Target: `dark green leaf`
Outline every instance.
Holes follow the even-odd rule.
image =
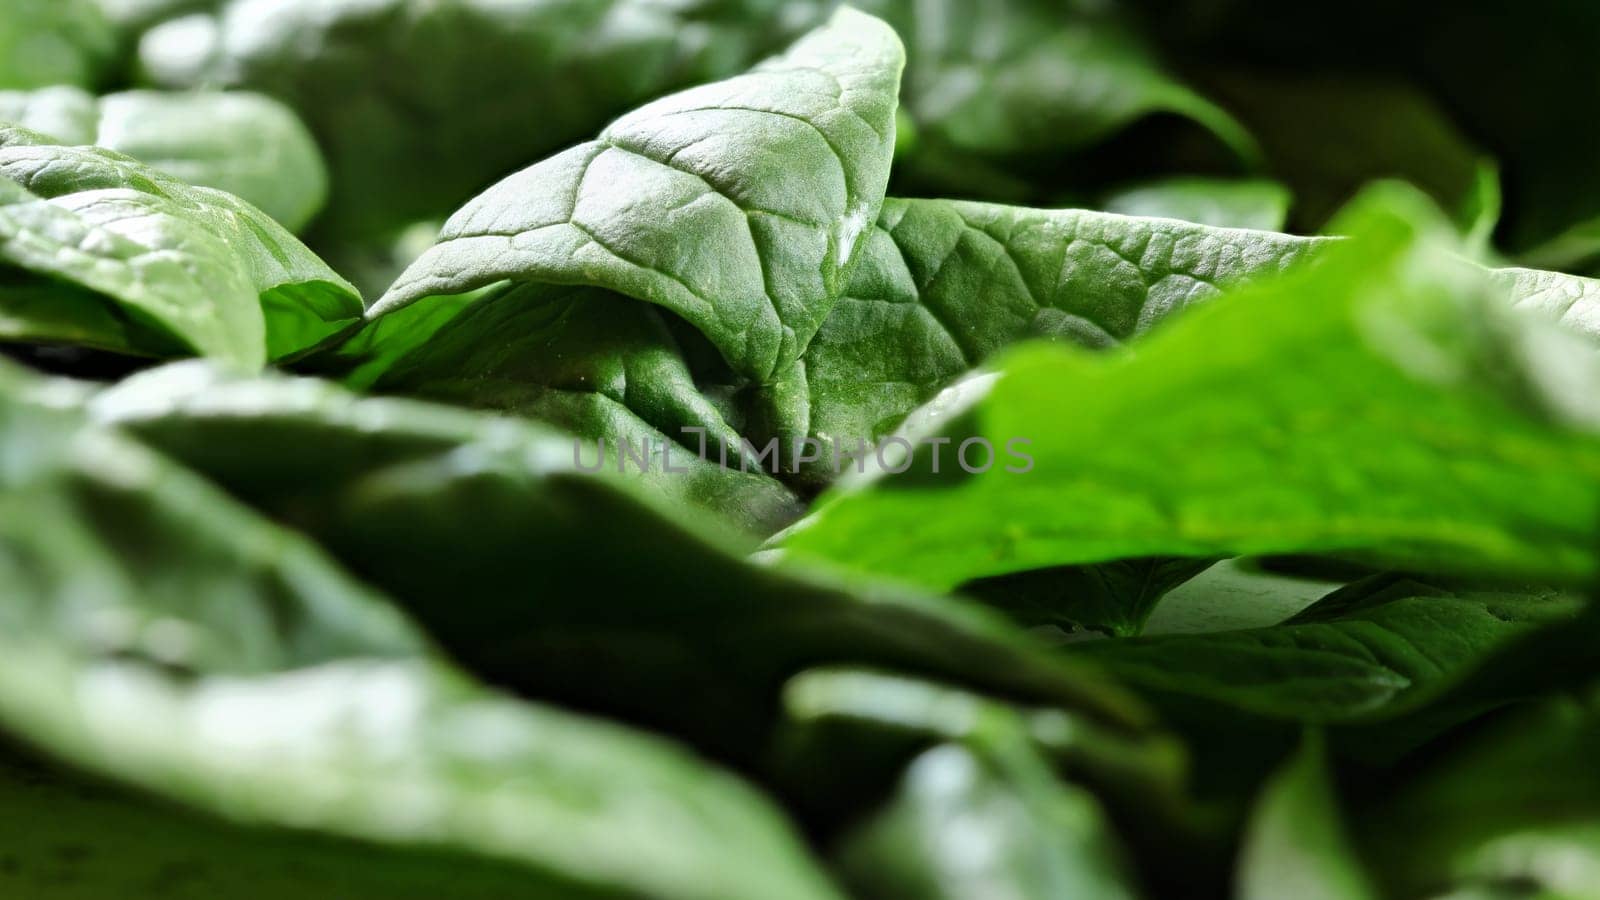
[[[429,853],[502,861],[527,870],[526,891],[546,897],[832,898],[835,894],[772,807],[740,782],[651,737],[490,693],[436,659],[427,642],[393,607],[337,569],[314,546],[230,501],[213,487],[111,430],[82,424],[73,386],[25,381],[6,370],[0,379],[0,650],[0,728],[49,754],[86,770],[245,824],[315,831]]]
[[[678,731],[731,754],[760,749],[784,678],[815,663],[853,663],[903,668],[1034,700],[1067,704],[1114,723],[1141,724],[1145,715],[1123,692],[966,602],[782,571],[738,558],[740,547],[701,523],[692,528],[615,474],[583,473],[574,462],[572,439],[524,424],[408,401],[354,398],[325,383],[302,379],[220,380],[188,364],[139,377],[95,400],[99,419],[120,425],[316,536],[353,570],[402,602],[458,657],[478,671],[541,696],[621,714]],[[659,484],[676,491],[685,479],[673,475]]]
[[[1344,723],[1390,719],[1427,706],[1516,639],[1551,624],[1574,621],[1583,607],[1579,597],[1558,592],[1455,588],[1423,584],[1397,576],[1377,576],[1335,592],[1280,625],[1205,634],[1159,636],[1073,645],[1066,650],[1098,661],[1129,684],[1163,696],[1193,698],[1259,716],[1311,723]]]
[[[1360,821],[1364,848],[1392,896],[1428,896],[1451,889],[1517,886],[1565,898],[1600,897],[1600,782],[1593,762],[1600,757],[1600,722],[1593,701],[1554,700],[1507,713],[1480,733],[1449,747],[1368,809]]]

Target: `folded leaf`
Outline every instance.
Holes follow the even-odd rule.
[[[931,475],[927,445],[899,476],[884,470],[838,490],[779,542],[788,552],[942,588],[986,575],[1139,556],[1335,552],[1401,565],[1544,581],[1581,579],[1600,571],[1595,549],[1600,517],[1600,410],[1592,387],[1600,378],[1593,348],[1540,318],[1510,311],[1504,280],[1429,248],[1413,218],[1369,205],[1358,234],[1281,279],[1247,285],[1145,339],[1137,352],[1093,358],[1061,347],[1018,351],[991,377],[929,407],[936,424],[912,432],[973,440],[970,468]],[[936,513],[955,501],[973,513],[957,517]]]
[[[187,185],[118,153],[97,148],[57,146],[50,138],[13,126],[0,126],[0,302],[14,316],[17,309],[6,302],[4,283],[66,282],[75,296],[86,290],[102,295],[117,317],[131,321],[138,331],[154,331],[201,354],[249,368],[311,345],[360,314],[360,296],[288,232],[251,205],[220,191]],[[33,339],[58,340],[50,316],[40,321]],[[135,353],[165,353],[168,348],[141,342],[115,348]]]
[[[740,546],[713,528],[651,502],[615,474],[584,472],[574,460],[571,440],[512,421],[482,420],[470,433],[431,453],[422,451],[472,414],[411,402],[343,397],[323,382],[265,378],[228,385],[156,372],[131,381],[94,400],[96,417],[129,430],[316,537],[358,574],[395,597],[474,670],[532,694],[621,715],[686,734],[719,752],[746,758],[764,748],[782,682],[803,668],[823,662],[889,666],[1077,708],[1116,727],[1139,727],[1146,717],[1124,692],[975,607],[945,598],[776,570],[739,558]]]
[[[599,287],[661,305],[696,326],[739,373],[764,380],[799,356],[843,289],[859,240],[875,220],[888,176],[902,50],[893,32],[879,21],[845,9],[786,51],[743,75],[684,91],[651,103],[615,121],[597,138],[508,177],[467,204],[446,222],[438,245],[418,260],[368,313],[372,318],[436,294],[457,294],[503,280]]]
[[[0,121],[10,121],[69,145],[90,144],[121,152],[189,184],[226,191],[254,205],[292,231],[300,230],[321,207],[328,187],[322,158],[307,129],[290,109],[265,96],[246,93],[172,93],[129,91],[99,97],[71,87],[53,87],[30,92],[0,92]]]
[[[837,897],[778,814],[748,787],[657,740],[608,724],[494,695],[436,659],[426,639],[376,594],[352,580],[303,539],[255,516],[204,482],[111,430],[84,424],[68,403],[72,390],[10,379],[0,401],[0,635],[0,730],[77,767],[240,823],[320,832],[466,862],[496,860],[526,871],[525,890],[545,897]]]

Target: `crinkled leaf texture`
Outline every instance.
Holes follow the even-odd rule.
[[[924,450],[903,475],[881,471],[841,487],[780,542],[788,551],[943,588],[985,575],[1138,556],[1205,556],[1263,552],[1338,552],[1404,565],[1543,580],[1581,580],[1600,569],[1595,550],[1600,511],[1600,407],[1592,387],[1600,377],[1592,344],[1535,314],[1507,309],[1518,302],[1504,278],[1434,250],[1413,217],[1373,201],[1350,229],[1358,234],[1282,278],[1248,285],[1143,340],[1139,350],[1094,358],[1064,347],[1019,350],[991,376],[941,404],[932,432],[982,437],[999,451],[1021,438],[1035,462],[1031,469],[1003,456],[985,473],[931,475]],[[973,513],[955,518],[939,513],[953,502]]]
[[[1327,241],[1077,210],[1050,211],[945,201],[890,199],[863,242],[852,278],[800,360],[766,385],[738,379],[702,348],[699,336],[644,307],[591,290],[510,289],[475,301],[376,379],[376,389],[516,412],[555,422],[582,435],[618,443],[669,440],[739,466],[773,472],[733,450],[742,438],[757,449],[778,439],[777,475],[802,487],[817,487],[849,467],[855,439],[873,442],[896,429],[907,414],[1004,347],[1026,338],[1044,338],[1103,348],[1130,339],[1242,277],[1277,273]],[[810,461],[800,460],[795,441],[814,440]]]
[[[50,136],[67,145],[95,145],[127,154],[158,170],[190,184],[223,190],[251,203],[293,232],[300,230],[322,206],[327,192],[327,177],[321,155],[311,135],[292,110],[269,97],[252,93],[126,91],[98,97],[76,88],[60,86],[28,92],[0,92],[0,119]]]
[[[29,319],[12,300],[12,285],[21,285],[26,303],[37,303],[59,284],[67,301],[82,307],[85,293],[97,294],[124,330],[97,329],[106,349],[150,355],[182,355],[174,346],[250,369],[310,346],[362,314],[359,294],[281,226],[250,204],[218,190],[190,186],[117,152],[91,147],[70,147],[20,127],[0,125],[0,310],[0,320],[19,320],[3,337],[26,340],[61,340],[59,313]]]
[[[23,379],[0,371],[0,548],[0,728],[56,759],[239,823],[319,832],[456,861],[468,882],[506,876],[480,870],[490,861],[522,871],[523,889],[541,897],[834,898],[836,894],[771,805],[739,781],[653,738],[617,726],[493,694],[439,660],[424,637],[379,595],[348,577],[306,540],[259,517],[200,479],[109,428],[83,423],[75,388]]]
[[[859,240],[868,232],[882,202],[893,147],[895,103],[903,57],[899,39],[883,22],[845,8],[782,54],[737,77],[683,91],[646,105],[613,122],[599,137],[510,176],[466,205],[446,222],[439,244],[417,261],[369,312],[374,317],[435,295],[457,294],[502,280],[599,287],[663,306],[696,327],[740,374],[764,381],[798,357],[844,288]]]

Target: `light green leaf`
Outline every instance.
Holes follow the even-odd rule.
[[[1308,900],[1375,900],[1377,895],[1344,832],[1337,799],[1320,738],[1311,735],[1296,755],[1269,779],[1259,797],[1245,835],[1235,896],[1241,900],[1276,900],[1292,897]]]
[[[57,146],[52,139],[13,126],[0,126],[0,265],[10,283],[58,281],[102,295],[117,314],[141,330],[161,333],[201,354],[250,368],[311,345],[361,313],[356,291],[274,221],[249,204],[221,191],[189,186],[121,154],[97,148]],[[136,343],[120,349],[136,353],[165,353],[166,348]],[[58,339],[45,322],[33,338]]]
[[[1137,351],[1094,358],[1062,347],[1018,351],[991,376],[928,408],[933,424],[911,432],[986,439],[998,459],[985,473],[929,475],[927,446],[903,476],[883,472],[838,489],[780,543],[788,552],[942,588],[986,575],[1139,556],[1333,551],[1403,565],[1539,579],[1582,579],[1600,570],[1595,549],[1600,516],[1600,408],[1592,387],[1600,378],[1593,347],[1531,315],[1510,311],[1504,280],[1425,246],[1412,219],[1369,204],[1358,233],[1282,279],[1245,286],[1145,339]],[[1005,452],[1022,440],[1033,466]],[[953,502],[973,512],[955,517],[941,513]]]
[[[1230,179],[1195,177],[1171,177],[1120,188],[1103,196],[1098,206],[1109,212],[1132,216],[1172,218],[1212,226],[1274,231],[1281,231],[1285,226],[1292,198],[1288,189],[1280,183],[1263,179]]]
[[[0,92],[0,118],[53,137],[63,144],[90,144],[121,152],[189,184],[223,190],[251,203],[292,231],[300,230],[321,207],[327,192],[327,179],[319,151],[305,127],[291,110],[269,97],[246,93],[164,93],[152,91],[129,91],[99,97],[68,87],[54,87],[31,92]]]
[[[7,0],[5,14],[0,17],[0,89],[26,89],[62,84],[92,87],[114,52],[115,36],[94,0]]]
[[[254,515],[207,483],[111,430],[81,423],[70,389],[9,378],[0,403],[0,656],[0,728],[56,759],[242,824],[326,833],[448,859],[501,861],[526,872],[525,891],[545,897],[830,898],[837,896],[772,806],[737,780],[661,742],[616,726],[495,695],[439,661],[418,631],[380,597],[338,570],[309,542]]]
[[[368,313],[372,318],[438,294],[456,294],[504,280],[599,287],[664,306],[699,329],[737,371],[764,381],[799,356],[843,289],[860,239],[870,229],[883,198],[893,140],[893,114],[903,56],[897,37],[880,21],[845,9],[786,51],[741,76],[691,89],[648,104],[611,124],[599,137],[508,177],[467,204],[446,222],[439,244],[418,260]]]

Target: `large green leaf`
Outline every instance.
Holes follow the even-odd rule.
[[[39,303],[41,284],[65,283],[65,302],[81,305],[85,290],[102,296],[115,319],[127,322],[127,334],[153,335],[120,344],[97,326],[107,349],[158,355],[170,355],[173,344],[244,367],[259,367],[268,359],[303,349],[361,314],[356,291],[274,221],[249,204],[218,190],[190,186],[121,154],[100,148],[59,146],[52,139],[14,126],[0,126],[0,303],[11,317],[22,315],[9,286],[23,287],[22,303]],[[52,311],[9,332],[11,338],[51,340],[74,337],[60,328],[74,323]]]
[[[316,537],[355,572],[404,604],[459,658],[495,679],[531,693],[671,728],[721,752],[742,756],[761,751],[785,678],[820,662],[890,666],[1076,708],[1120,727],[1138,726],[1146,716],[1125,692],[968,603],[878,586],[781,571],[739,558],[744,546],[682,511],[664,508],[614,474],[584,472],[574,460],[572,439],[527,425],[409,401],[355,398],[319,381],[277,378],[221,382],[192,364],[142,375],[95,399],[96,417],[124,427]]]
[[[97,98],[73,87],[53,87],[30,92],[0,92],[0,121],[10,121],[68,144],[92,144],[121,152],[189,184],[223,190],[253,204],[290,230],[300,230],[321,207],[327,193],[327,179],[321,156],[308,131],[291,110],[270,98],[250,93],[168,93],[130,90]]]
[[[615,121],[594,141],[581,144],[505,179],[467,204],[447,221],[437,245],[411,266],[368,313],[374,317],[435,295],[457,294],[503,280],[598,287],[662,305],[697,328],[738,372],[763,381],[798,357],[843,290],[860,239],[871,227],[882,201],[893,143],[895,101],[903,55],[895,34],[880,21],[845,9],[781,54],[743,75],[684,91],[644,106]]]
[[[0,17],[0,89],[25,89],[60,84],[91,86],[97,81],[114,51],[114,36],[102,12],[93,0],[7,0],[5,14]]]
[[[734,74],[783,41],[788,31],[781,2],[754,0],[662,4],[653,0],[466,0],[441,5],[397,0],[238,0],[207,16],[176,19],[145,34],[138,49],[144,74],[160,86],[253,89],[285,101],[307,120],[329,157],[333,194],[322,230],[337,235],[383,233],[423,218],[444,217],[487,184],[539,157],[588,137],[612,118],[665,91]]]
[[[0,728],[61,761],[244,824],[310,830],[451,858],[499,860],[526,872],[521,890],[546,897],[836,897],[781,818],[750,788],[667,745],[623,728],[492,694],[436,659],[425,639],[377,594],[348,578],[307,541],[257,517],[203,481],[111,430],[83,423],[68,386],[37,384],[0,372],[0,584]]]
[[[1539,580],[1584,578],[1600,569],[1594,550],[1600,513],[1600,411],[1592,386],[1600,379],[1593,347],[1531,313],[1510,310],[1512,283],[1433,249],[1422,225],[1373,201],[1349,228],[1359,233],[1284,278],[1246,286],[1145,339],[1138,350],[1093,358],[1066,348],[1042,347],[1015,352],[994,375],[970,382],[924,411],[910,435],[986,441],[995,458],[987,471],[931,474],[926,444],[901,475],[883,470],[840,487],[781,542],[786,551],[943,588],[985,575],[1141,556],[1335,551],[1393,563]],[[973,469],[991,460],[981,444],[973,444]],[[969,513],[943,514],[956,502]]]

